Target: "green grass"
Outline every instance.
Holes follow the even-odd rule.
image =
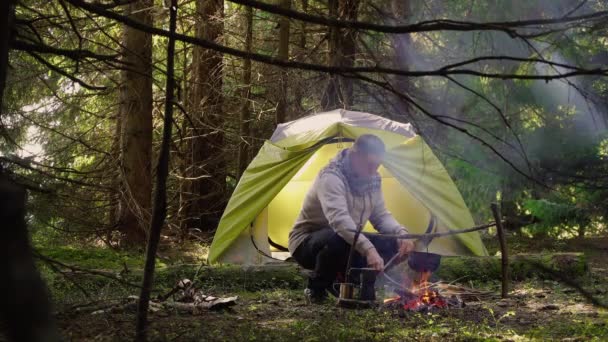
[[[599,319],[592,319],[584,317],[575,319],[570,322],[558,321],[549,321],[546,325],[533,329],[525,334],[527,337],[546,340],[549,339],[560,339],[567,337],[575,336],[581,340],[585,340],[604,341],[608,340],[608,316],[604,315]]]

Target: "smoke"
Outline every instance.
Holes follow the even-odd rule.
[[[538,100],[539,103],[545,103],[550,108],[569,112],[573,119],[580,128],[591,133],[596,133],[605,131],[607,127],[605,121],[593,100],[594,94],[589,91],[584,83],[586,81],[584,77],[574,77],[576,78],[562,79],[547,82],[539,81],[535,81],[531,88],[534,95]],[[574,65],[575,64],[563,57],[561,53],[557,51],[551,51],[550,46],[546,43],[540,42],[536,44],[538,51],[548,51],[550,61],[562,64]],[[551,66],[536,64],[535,71],[539,74],[551,75],[552,74],[564,74],[572,71],[560,66]]]
[[[599,135],[607,131],[606,123],[593,93],[589,90],[590,76],[548,81],[521,81],[490,79],[462,75],[452,77],[455,82],[438,77],[409,80],[413,85],[412,96],[433,114],[442,116],[445,121],[463,128],[492,145],[497,151],[523,170],[529,167],[528,153],[535,151],[534,159],[541,159],[544,147],[550,145],[559,145],[557,133],[525,140],[526,135],[550,121],[561,121],[573,124],[584,135]],[[592,57],[577,58],[564,56],[563,50],[573,51],[567,44],[575,41],[580,31],[572,30],[529,41],[513,38],[502,32],[491,31],[414,33],[400,39],[399,49],[395,50],[397,60],[406,60],[410,70],[433,70],[461,61],[483,56],[509,56],[523,58],[543,58],[552,62],[587,67],[586,60]],[[410,23],[436,19],[446,19],[484,22],[491,21],[507,21],[562,17],[590,13],[598,9],[598,1],[576,2],[569,1],[540,0],[525,2],[471,2],[460,5],[433,1],[416,3],[411,10]],[[421,133],[432,146],[471,161],[478,166],[492,170],[505,170],[505,162],[495,156],[479,142],[466,135],[422,117],[424,124]],[[460,67],[485,72],[498,70],[507,74],[521,73],[541,75],[554,75],[569,72],[566,68],[546,65],[542,63],[526,63],[511,61],[485,61]],[[505,126],[502,115],[506,117],[513,130]],[[534,32],[545,28],[531,27],[527,32]],[[464,17],[453,17],[458,12]],[[547,153],[553,153],[551,149],[546,149]]]

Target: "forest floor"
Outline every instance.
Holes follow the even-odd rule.
[[[514,283],[511,299],[501,300],[498,295],[479,301],[468,301],[465,308],[441,310],[435,313],[408,313],[404,315],[385,308],[361,310],[337,308],[334,299],[322,305],[308,305],[303,296],[305,280],[292,264],[282,267],[244,270],[233,267],[202,267],[197,277],[205,293],[216,296],[239,296],[236,305],[219,311],[205,311],[196,315],[163,310],[151,314],[150,339],[156,341],[188,341],[195,340],[218,341],[400,341],[412,339],[426,341],[451,340],[566,340],[571,341],[608,340],[608,311],[587,303],[579,291],[554,280],[530,279]],[[139,294],[137,289],[123,285],[115,281],[78,272],[58,274],[41,265],[55,301],[59,324],[65,337],[74,341],[114,341],[131,340],[134,332],[135,314],[133,310],[92,314],[87,308]],[[512,252],[527,252],[578,251],[587,255],[590,268],[588,274],[575,281],[602,303],[608,303],[608,267],[605,262],[608,257],[608,238],[591,238],[586,240],[550,241],[512,240],[510,244]],[[55,259],[68,263],[91,267],[97,258],[105,262],[106,269],[127,280],[139,282],[137,272],[128,269],[138,269],[138,257],[112,252],[71,251],[48,249]],[[181,258],[180,265],[172,265],[170,259],[160,260],[155,293],[164,293],[173,287],[177,280],[184,278],[192,279],[198,268],[196,264],[184,264],[188,259]],[[462,285],[499,293],[499,281],[481,282],[468,278]],[[496,246],[488,246],[491,252]]]

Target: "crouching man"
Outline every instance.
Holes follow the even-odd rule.
[[[381,188],[381,179],[378,170],[385,153],[385,145],[376,135],[362,135],[357,139],[352,147],[341,151],[318,175],[306,196],[300,214],[289,236],[289,250],[295,260],[304,268],[313,270],[305,293],[310,302],[322,302],[327,296],[327,290],[335,294],[333,287],[336,277],[343,277],[349,254],[357,229],[365,225],[368,219],[378,232],[389,234],[403,234],[408,233],[386,209]],[[361,234],[356,243],[352,267],[371,267],[380,272],[384,270],[384,263],[397,253],[403,256],[414,249],[413,241],[376,238],[369,238]]]

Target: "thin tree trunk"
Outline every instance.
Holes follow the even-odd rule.
[[[588,224],[582,223],[581,223],[578,228],[577,233],[578,233],[578,237],[582,239],[583,237],[584,239],[586,231],[587,225]]]
[[[341,40],[340,46],[341,48],[341,53],[340,66],[345,67],[353,67],[355,64],[356,52],[357,30],[351,29],[345,29],[340,36]],[[358,17],[359,0],[341,0],[339,10],[340,16],[343,20],[356,21]],[[351,108],[354,102],[353,93],[353,84],[354,80],[340,77],[340,86],[342,101],[345,108]]]
[[[140,31],[125,25],[123,29],[123,59],[127,64],[127,69],[122,71],[122,79],[120,87],[120,99],[119,114],[122,118],[121,151],[121,170],[122,178],[120,214],[120,229],[124,234],[124,242],[129,245],[143,245],[146,239],[146,230],[149,220],[149,212],[151,204],[151,172],[152,138],[152,41],[151,34]],[[153,4],[152,0],[139,0],[128,5],[129,17],[151,26],[153,21],[149,10]]]
[[[143,281],[138,304],[137,314],[136,341],[142,342],[147,340],[147,316],[151,291],[154,278],[156,254],[160,238],[161,231],[166,218],[167,204],[166,184],[169,168],[173,113],[174,91],[175,86],[174,75],[174,62],[175,42],[175,38],[169,38],[167,53],[167,75],[165,109],[165,114],[163,122],[163,132],[162,141],[156,171],[156,183],[154,195],[154,204],[146,252],[146,256]],[[176,28],[177,6],[177,0],[172,0],[170,8],[170,32],[175,34]]]
[[[354,65],[356,52],[356,31],[351,29],[342,30],[336,27],[329,27],[328,52],[328,64],[335,67],[351,67]],[[324,110],[329,110],[337,108],[351,108],[353,104],[353,95],[352,80],[344,78],[338,75],[330,74],[328,84],[326,88],[321,101],[321,105]],[[357,21],[359,0],[329,0],[329,16],[335,18],[346,20]]]
[[[288,93],[287,89],[288,85],[287,78],[287,68],[281,68],[280,73],[279,91],[278,92],[279,96],[277,106],[275,120],[276,118],[276,124],[284,123],[287,119],[287,101]],[[279,42],[278,57],[280,60],[287,61],[289,57],[290,20],[287,17],[281,16],[279,20]],[[279,5],[285,9],[291,9],[291,0],[279,0]]]
[[[182,209],[182,216],[180,224],[183,235],[187,235],[191,229],[212,230],[216,225],[225,206],[226,200],[226,163],[223,151],[224,144],[222,100],[222,81],[223,61],[220,53],[195,46],[193,50],[193,60],[191,86],[187,106],[188,112],[195,126],[191,128],[187,156],[190,161],[183,198]],[[212,41],[220,40],[223,32],[223,0],[196,0],[196,37]]]
[[[327,86],[323,94],[321,101],[321,105],[324,110],[329,110],[341,107],[340,102],[341,104],[339,93],[339,84],[338,75],[330,74]],[[340,29],[336,27],[330,26],[328,29],[328,64],[331,66],[339,66],[340,40]],[[329,17],[334,18],[338,18],[338,12],[339,0],[329,0],[328,3]]]
[[[116,190],[108,193],[109,208],[107,224],[108,225],[108,229],[106,233],[106,241],[111,243],[112,234],[118,226],[119,222],[119,210],[121,181],[119,164],[120,158],[120,141],[121,137],[122,117],[119,115],[115,115],[114,126],[114,135],[111,147],[110,154],[111,158],[112,158],[108,167],[109,168],[110,188]]]
[[[243,67],[243,104],[240,113],[240,135],[241,139],[239,145],[238,168],[238,173],[237,177],[240,179],[247,166],[249,161],[248,154],[249,138],[251,134],[250,129],[250,114],[251,109],[250,102],[251,80],[252,65],[250,59],[245,59]],[[245,46],[245,50],[248,54],[252,52],[253,34],[253,7],[246,7],[245,19],[246,23]]]
[[[293,90],[294,94],[294,104],[296,108],[294,109],[294,113],[302,114],[305,110],[302,103],[304,96],[304,87],[300,86],[295,86]],[[307,38],[307,25],[305,21],[300,21],[300,35],[298,45],[300,54],[304,54],[306,52]],[[302,0],[301,4],[302,8],[302,12],[307,13],[308,11],[308,0]],[[296,119],[294,116],[292,119]]]
[[[182,238],[186,238],[187,229],[185,226],[187,216],[186,211],[189,208],[185,204],[189,202],[192,197],[189,193],[191,189],[190,181],[186,179],[191,172],[190,170],[192,166],[191,149],[190,139],[192,138],[192,129],[189,118],[190,113],[181,113],[185,116],[182,122],[182,134],[180,138],[180,144],[179,148],[180,152],[179,169],[179,173],[181,177],[178,178],[179,184],[179,206],[177,214],[180,224]],[[191,71],[188,61],[190,46],[184,43],[184,52],[182,64],[183,70],[181,83],[182,93],[181,103],[183,104],[188,101],[190,84],[189,83],[188,75]]]

